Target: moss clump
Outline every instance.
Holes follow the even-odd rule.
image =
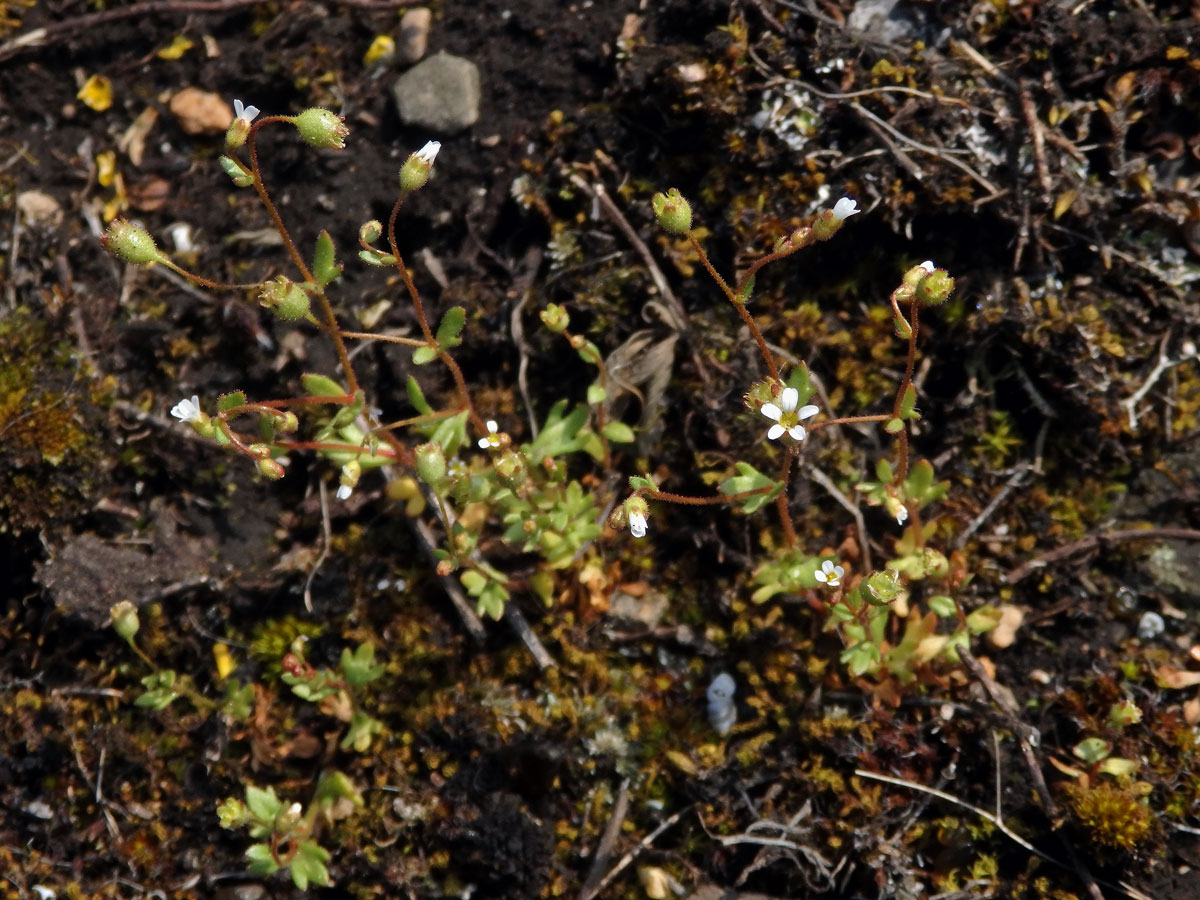
[[[1156,830],[1154,818],[1141,793],[1133,787],[1115,785],[1107,782],[1101,782],[1093,786],[1071,785],[1066,788],[1066,795],[1072,811],[1077,821],[1096,844],[1132,853],[1144,846],[1154,835]]]

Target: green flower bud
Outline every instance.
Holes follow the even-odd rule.
[[[282,418],[278,419],[276,426],[279,432],[285,434],[297,432],[299,425],[299,421],[297,415],[291,411],[286,411]]]
[[[525,484],[527,477],[527,467],[523,456],[518,451],[508,450],[496,457],[493,464],[497,473],[506,486],[514,490],[518,489]]]
[[[311,146],[323,149],[344,149],[346,137],[350,131],[344,124],[344,120],[328,110],[320,108],[310,108],[292,119],[302,138]]]
[[[147,265],[164,259],[153,239],[146,230],[119,217],[111,223],[101,241],[103,248],[124,262],[135,265]]]
[[[870,602],[882,605],[890,602],[899,596],[902,586],[896,574],[890,570],[878,571],[867,577],[863,583],[862,588]]]
[[[414,451],[417,473],[420,479],[436,491],[443,485],[447,474],[447,463],[442,449],[437,443],[428,442],[417,446]]]
[[[254,181],[252,175],[244,170],[235,160],[227,156],[222,156],[220,159],[220,164],[223,170],[231,179],[236,187],[248,187],[253,185]]]
[[[296,321],[308,316],[310,309],[310,297],[301,285],[290,281],[286,276],[280,275],[275,279],[263,284],[259,297],[260,304],[266,308],[272,310],[282,321]]]
[[[557,333],[562,333],[570,325],[570,318],[568,313],[565,308],[557,304],[550,303],[539,314],[544,325],[551,331]]]
[[[140,624],[136,606],[128,601],[120,601],[112,606],[110,610],[110,617],[113,628],[122,639],[131,644],[139,629]]]
[[[948,300],[955,287],[955,280],[943,269],[936,269],[921,280],[916,289],[916,298],[922,304],[930,306],[938,305]]]
[[[689,203],[685,200],[677,189],[672,188],[665,193],[656,193],[652,199],[652,208],[661,227],[668,232],[674,234],[686,235],[691,230],[692,212]]]
[[[422,187],[427,183],[436,157],[441,146],[440,142],[434,141],[428,141],[422,149],[410,155],[402,167],[399,174],[400,186],[402,193],[409,193]]]
[[[249,135],[251,127],[251,123],[243,118],[235,118],[229,127],[226,134],[225,141],[225,145],[227,149],[235,149],[244,145]]]
[[[381,222],[377,220],[371,220],[362,224],[359,233],[359,239],[361,243],[369,245],[378,240],[382,234],[383,227]]]
[[[279,461],[271,458],[263,458],[257,460],[257,467],[261,475],[270,480],[279,480],[283,478],[285,473],[285,469]]]

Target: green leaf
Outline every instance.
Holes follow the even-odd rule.
[[[599,384],[591,384],[587,389],[587,405],[594,407],[600,405],[607,397],[607,392],[604,387]]]
[[[465,588],[471,596],[477,597],[482,593],[488,582],[487,578],[476,570],[465,570],[460,576],[460,580]]]
[[[306,890],[310,883],[317,886],[329,886],[331,882],[326,863],[330,861],[330,854],[314,841],[306,840],[298,843],[296,855],[292,859],[289,866],[293,882],[301,890]]]
[[[176,673],[172,670],[164,670],[159,672],[143,677],[140,683],[148,689],[134,701],[135,706],[157,710],[162,710],[177,698],[179,694],[174,688]]]
[[[322,289],[340,275],[342,267],[335,262],[335,248],[329,232],[322,230],[317,239],[313,263],[313,275],[317,283]]]
[[[655,481],[650,476],[630,476],[628,483],[632,490],[644,490],[657,491],[658,487]]]
[[[876,475],[879,482],[883,484],[890,484],[894,478],[894,473],[889,461],[885,459],[880,459],[876,465]]]
[[[790,373],[787,380],[787,385],[795,389],[798,394],[797,408],[808,403],[815,392],[815,388],[810,382],[810,373],[805,363],[800,362]]]
[[[756,276],[751,276],[735,295],[734,302],[742,304],[748,303],[752,296],[755,285]]]
[[[273,788],[269,787],[264,789],[248,785],[245,792],[246,804],[253,816],[260,821],[268,823],[273,822],[282,810],[283,805],[275,793]]]
[[[352,402],[339,409],[330,422],[331,427],[342,429],[352,424],[361,412],[365,405],[365,392],[361,389],[355,392]],[[354,438],[343,435],[348,440],[354,442]],[[362,439],[362,433],[358,432],[358,440]]]
[[[547,415],[546,422],[535,440],[523,448],[530,466],[538,466],[547,458],[554,458],[585,449],[591,433],[586,431],[581,435],[589,414],[589,408],[582,405],[577,407],[564,417],[563,413],[567,405],[566,399],[555,403]]]
[[[336,770],[330,770],[322,773],[315,791],[313,802],[323,808],[331,806],[336,801],[340,799],[348,799],[357,807],[362,807],[364,802],[361,793],[351,780],[343,772]]]
[[[741,500],[743,513],[752,513],[775,498],[783,489],[782,483],[768,477],[747,463],[739,462],[734,465],[738,473],[721,483],[718,489],[720,493],[728,496],[761,489],[763,493],[754,494]]]
[[[636,439],[633,430],[623,422],[613,421],[606,424],[602,430],[603,435],[611,441],[617,443],[631,443]]]
[[[223,707],[223,712],[232,718],[242,721],[249,719],[254,699],[254,690],[251,684],[241,685],[237,678],[229,678],[226,683],[226,696]]]
[[[271,852],[270,847],[266,844],[254,844],[246,851],[245,856],[252,862],[248,869],[252,874],[265,876],[270,875],[277,871],[280,867]]]
[[[351,748],[360,753],[366,753],[370,748],[373,737],[383,731],[383,723],[360,710],[355,709],[349,727],[339,746],[343,750]]]
[[[949,618],[956,615],[957,608],[952,597],[945,595],[936,595],[928,598],[927,603],[931,611],[941,618]]]
[[[396,264],[396,257],[389,254],[378,253],[375,250],[359,250],[358,257],[366,264],[375,267],[389,267]]]
[[[221,396],[218,401],[218,411],[222,413],[228,412],[242,407],[246,405],[247,399],[245,393],[241,391],[235,391]]]
[[[437,358],[438,353],[438,349],[428,346],[422,346],[415,349],[412,355],[412,360],[415,365],[425,365]]]
[[[407,382],[407,391],[410,402],[417,411],[422,415],[433,415],[433,410],[426,399],[417,381],[410,375]]]
[[[1082,741],[1073,748],[1073,753],[1080,759],[1089,764],[1095,764],[1108,757],[1112,749],[1112,744],[1096,736]]]
[[[444,349],[449,349],[461,344],[460,333],[465,323],[465,311],[463,307],[455,306],[446,311],[436,332],[436,341]]]
[[[910,383],[906,387],[901,400],[900,418],[905,419],[920,419],[920,414],[914,410],[917,397],[915,387]]]
[[[334,380],[326,376],[314,373],[306,373],[301,376],[302,387],[308,396],[331,397],[345,397],[348,392]]]
[[[344,648],[340,660],[341,668],[347,682],[353,687],[359,687],[374,681],[385,673],[385,665],[374,665],[374,646],[369,642],[365,642],[353,654],[348,648]]]
[[[902,419],[898,418],[891,418],[884,425],[885,432],[892,434],[896,434],[903,430],[904,427]]]

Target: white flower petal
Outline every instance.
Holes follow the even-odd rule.
[[[819,408],[817,406],[809,404],[801,408],[797,411],[797,418],[802,420],[814,416],[819,412]]]
[[[834,205],[833,212],[834,219],[840,222],[847,218],[860,212],[855,201],[848,197],[843,197]]]
[[[768,431],[767,436],[769,440],[776,440],[783,434],[785,430],[783,426],[777,424],[772,426]]]
[[[354,489],[346,485],[340,485],[336,493],[337,499],[343,501],[349,499]]]
[[[629,526],[631,534],[636,538],[641,538],[645,536],[647,532],[647,522],[644,516],[637,513],[635,513],[629,516]]]
[[[805,440],[806,435],[806,431],[800,424],[792,427],[788,430],[788,434],[797,442]]]
[[[814,577],[818,582],[825,583],[827,582],[827,577],[824,571],[818,570],[814,573]]]
[[[414,155],[427,165],[432,165],[441,147],[441,143],[437,141],[429,141]]]
[[[798,402],[798,391],[794,388],[789,387],[784,389],[781,395],[780,401],[780,405],[783,411],[787,412],[791,412],[796,409]]]
[[[764,403],[760,409],[761,414],[770,420],[778,422],[782,415],[782,411],[775,403]]]
[[[241,100],[235,99],[234,104],[235,116],[239,119],[243,119],[248,122],[252,122],[260,111],[257,107],[244,105]]]
[[[936,268],[935,264],[931,260],[927,260],[920,264],[920,267],[924,269],[929,273],[933,273]]]
[[[189,399],[186,398],[180,401],[171,409],[170,414],[184,422],[191,422],[197,420],[201,413],[198,395],[194,395]]]
[[[896,513],[896,519],[899,525],[903,525],[908,517],[908,512],[905,507],[901,506]]]

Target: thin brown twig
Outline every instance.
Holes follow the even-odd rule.
[[[1036,570],[1076,554],[1093,550],[1101,546],[1131,541],[1165,539],[1200,541],[1200,530],[1183,528],[1154,528],[1150,529],[1129,529],[1095,533],[1050,551],[1013,569],[1005,578],[1005,584],[1014,584],[1026,578]]]
[[[668,818],[644,838],[619,861],[590,892],[580,894],[578,900],[591,900],[600,893],[644,850],[651,846],[657,838],[687,813],[695,807],[689,804]]]
[[[593,894],[604,873],[627,815],[629,798],[629,778],[622,781],[607,825],[594,854],[592,863],[579,894],[579,900],[583,900]]]

